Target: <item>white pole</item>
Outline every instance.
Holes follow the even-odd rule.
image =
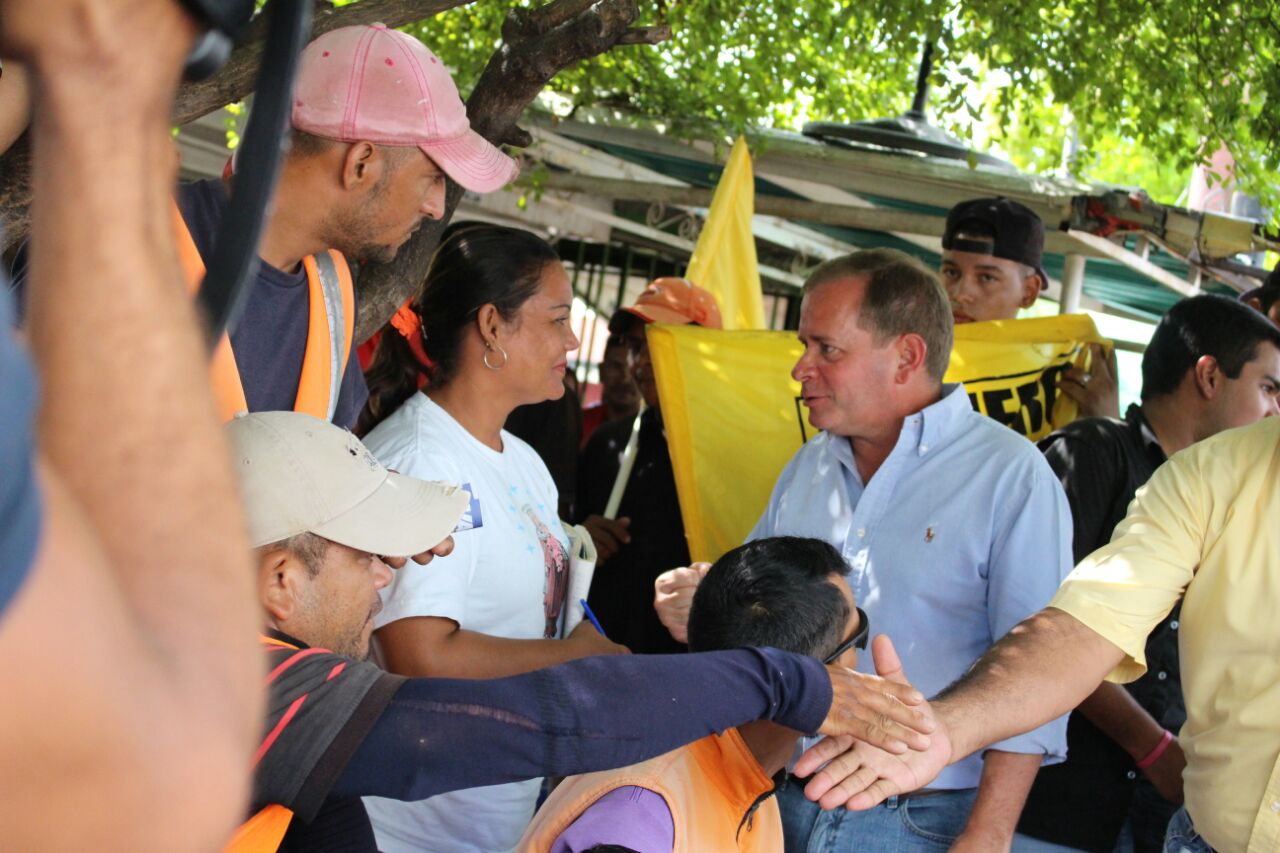
[[[1065,260],[1061,282],[1060,314],[1072,314],[1080,312],[1083,289],[1086,260],[1084,255],[1077,253],[1067,253]]]
[[[646,405],[642,401],[638,412],[633,422],[630,436],[620,461],[620,467],[607,503],[603,516],[608,519],[615,519],[632,470],[637,452],[642,417],[646,409]]]

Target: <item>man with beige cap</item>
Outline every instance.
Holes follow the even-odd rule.
[[[261,639],[268,655],[268,717],[257,752],[251,816],[229,849],[376,850],[361,795],[417,800],[452,790],[551,775],[567,775],[631,764],[749,720],[766,718],[799,730],[865,737],[893,749],[926,748],[931,724],[910,706],[923,699],[912,687],[774,650],[742,650],[676,657],[615,656],[590,658],[515,677],[491,680],[411,679],[391,675],[365,660],[379,591],[411,555],[420,564],[451,549],[450,530],[466,531],[469,495],[457,487],[420,481],[385,470],[354,435],[327,422],[296,412],[262,412],[237,417],[227,426],[258,566],[257,582],[266,628]],[[405,571],[430,571],[410,564]]]

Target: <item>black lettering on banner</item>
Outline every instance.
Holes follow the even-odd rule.
[[[981,392],[983,407],[987,416],[1014,429],[1020,433],[1025,434],[1021,409],[1011,412],[1005,408],[1005,402],[1014,398],[1014,394],[1011,388],[998,388]]]
[[[1017,394],[1025,417],[1024,423],[1028,430],[1022,434],[1029,436],[1037,434],[1044,425],[1045,415],[1045,407],[1040,398],[1042,387],[1040,382],[1035,381],[1021,384],[1016,387]]]

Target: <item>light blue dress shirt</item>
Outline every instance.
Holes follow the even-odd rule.
[[[1020,621],[1044,607],[1072,568],[1070,510],[1061,486],[1034,443],[973,410],[962,385],[944,385],[942,399],[905,419],[897,444],[867,485],[860,480],[849,441],[824,431],[804,445],[779,476],[767,509],[748,539],[785,535],[813,537],[833,543],[853,568],[848,580],[858,603],[868,614],[873,634],[885,633],[892,639],[912,684],[931,697],[961,676],[982,653]],[[1061,761],[1066,755],[1066,716],[1033,731],[992,745],[993,750],[1046,755],[1046,764]],[[930,788],[975,788],[983,765],[978,754],[947,767]],[[870,652],[859,655],[858,670],[874,673]]]

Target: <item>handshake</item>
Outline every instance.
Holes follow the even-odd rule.
[[[877,676],[867,675],[836,664],[827,665],[833,692],[831,707],[818,733],[827,736],[801,755],[792,771],[797,777],[811,777],[803,792],[827,810],[844,806],[851,810],[868,810],[892,796],[924,788],[953,760],[952,742],[923,695],[908,682],[890,638],[882,635],[873,640],[872,654]],[[665,572],[655,583],[655,608],[662,623],[677,641],[687,642],[687,624],[695,590],[711,566],[706,562]]]

